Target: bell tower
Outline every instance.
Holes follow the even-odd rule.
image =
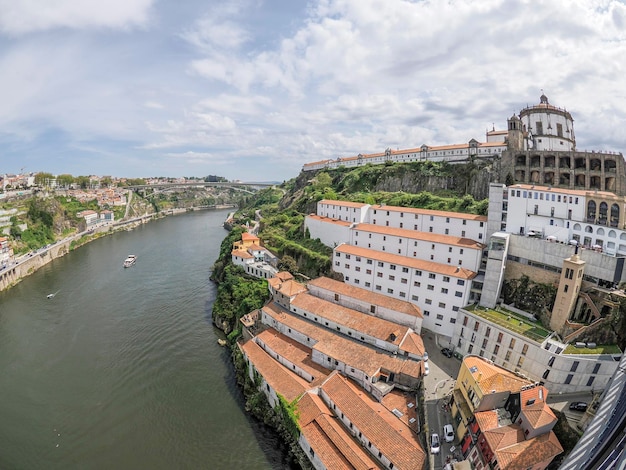
[[[523,141],[523,134],[522,123],[520,119],[514,114],[507,120],[508,128],[508,150],[524,150]]]
[[[550,321],[550,328],[555,331],[561,333],[567,320],[575,305],[582,282],[584,270],[585,261],[581,260],[578,253],[579,247],[576,246],[574,254],[569,258],[564,260],[557,293]]]

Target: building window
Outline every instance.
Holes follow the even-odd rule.
[[[450,277],[448,276],[443,276],[443,282],[450,282]]]
[[[522,351],[522,355],[526,355],[526,354],[528,350],[528,344],[524,344]]]
[[[514,348],[515,344],[515,338],[511,338],[509,346],[510,349]]]
[[[446,306],[446,304],[442,302],[439,302],[438,306],[440,307],[438,308],[445,308]]]
[[[524,361],[524,357],[519,357],[517,364],[517,367],[521,367]]]
[[[573,374],[568,374],[567,378],[566,376],[565,384],[570,384],[573,377]]]
[[[507,351],[505,357],[505,361],[507,361],[507,363],[510,359],[511,353],[511,351]]]
[[[487,327],[485,334],[486,337],[489,338],[491,329],[490,327]]]
[[[457,281],[457,285],[463,286],[465,283],[465,281],[461,279],[458,279]]]
[[[441,320],[443,319],[443,315],[439,314],[437,314],[436,318],[438,319],[436,320]]]
[[[395,281],[395,276],[393,275],[389,275],[389,280],[394,281]]]
[[[596,374],[600,371],[599,370],[601,365],[600,363],[596,363],[594,366],[593,372],[591,373]]]
[[[550,371],[549,369],[547,370],[543,373],[542,377],[544,380],[547,379]]]
[[[422,271],[420,270],[416,270],[415,273],[415,275],[420,276],[422,275]]]
[[[494,354],[496,354],[497,355],[499,351],[499,346],[497,343],[494,347]]]
[[[396,270],[396,265],[390,265],[390,269],[392,270]]]
[[[425,302],[427,305],[431,305],[432,304],[432,300],[430,299],[426,299]]]
[[[429,285],[431,284],[427,285],[427,289],[430,290],[434,290],[434,285]]]
[[[485,349],[487,347],[488,341],[486,338],[484,340],[483,338],[482,348]]]
[[[498,332],[497,342],[500,343],[502,342],[503,334],[501,331],[499,334]]]
[[[393,290],[392,288],[388,288],[387,291],[387,293],[393,294]]]
[[[456,291],[455,294],[456,297],[462,297],[462,292],[458,291]]]
[[[416,287],[420,287],[421,285],[422,284],[418,281],[414,281],[414,286]]]
[[[595,379],[595,376],[590,376],[588,380],[586,386],[588,386],[588,387],[592,385]]]
[[[448,289],[446,288],[442,288],[441,291],[441,293],[446,294],[448,293]]]
[[[576,372],[577,369],[579,364],[579,361],[574,361],[571,366],[570,372]]]

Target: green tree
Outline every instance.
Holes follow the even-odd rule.
[[[40,172],[35,175],[34,180],[36,185],[42,187],[46,187],[44,188],[50,187],[51,183],[54,178],[54,176],[50,173],[42,172]]]
[[[71,174],[62,174],[57,176],[57,185],[63,188],[70,188],[73,183],[74,183],[75,179]]]
[[[281,271],[286,271],[292,274],[296,274],[298,272],[298,268],[296,260],[292,256],[286,255],[281,258],[276,267]]]

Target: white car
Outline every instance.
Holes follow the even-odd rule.
[[[445,424],[443,428],[443,433],[445,440],[445,441],[449,443],[454,441],[454,432],[453,428],[451,424]]]
[[[430,448],[431,454],[439,454],[440,450],[440,441],[439,437],[437,433],[433,433],[431,436],[431,446]]]
[[[424,370],[424,374],[426,377],[429,373],[429,366],[428,362],[423,362]]]
[[[424,361],[428,361],[429,357],[427,351],[425,351],[423,355],[423,359]]]

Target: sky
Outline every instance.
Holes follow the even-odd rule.
[[[283,181],[297,176],[305,162],[392,150],[484,140],[487,129],[506,129],[506,119],[527,106],[537,104],[543,91],[553,104],[573,113],[578,149],[626,152],[626,4],[617,0],[269,0],[0,0],[0,173],[39,173],[128,177],[216,175],[246,181]]]

